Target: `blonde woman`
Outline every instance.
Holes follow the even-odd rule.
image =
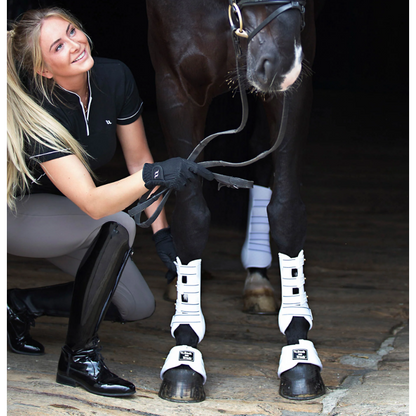
[[[133,321],[149,317],[154,311],[154,298],[140,272],[131,259],[130,253],[135,236],[135,222],[124,210],[150,189],[161,186],[180,191],[189,181],[198,180],[198,175],[212,181],[212,173],[196,164],[180,158],[154,163],[148,147],[141,115],[142,105],[135,82],[128,68],[118,60],[92,58],[90,40],[74,17],[62,9],[50,8],[27,11],[8,33],[8,252],[18,256],[45,258],[75,278],[75,282],[33,289],[12,289],[8,291],[8,345],[16,353],[36,355],[44,353],[44,347],[30,336],[29,329],[38,315],[69,316],[68,332],[58,365],[57,382],[73,386],[80,385],[92,393],[111,396],[127,396],[136,392],[133,384],[114,375],[106,366],[98,350],[98,328],[103,317],[119,321]],[[169,269],[171,278],[176,269],[173,263],[176,253],[163,210],[152,226],[157,252]],[[114,154],[118,137],[130,176],[116,182],[97,185],[93,171],[109,162]],[[145,213],[150,216],[154,210],[150,206]]]

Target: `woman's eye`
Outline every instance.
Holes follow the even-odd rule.
[[[73,28],[70,30],[70,34],[71,36],[75,34],[76,30],[77,29]]]
[[[63,44],[59,44],[59,46],[58,44],[55,50],[57,51],[55,52],[57,52],[61,50],[63,46]]]

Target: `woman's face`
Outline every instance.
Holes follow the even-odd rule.
[[[94,61],[91,55],[90,45],[86,36],[81,30],[77,29],[74,25],[59,17],[49,17],[43,23],[40,33],[40,47],[45,68],[41,75],[49,78],[53,78],[60,86],[70,85],[79,75],[87,72],[93,66]]]

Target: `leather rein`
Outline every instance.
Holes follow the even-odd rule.
[[[285,11],[292,9],[298,9],[302,16],[301,31],[305,24],[305,8],[306,0],[293,1],[285,0],[229,0],[229,7],[228,12],[235,55],[236,61],[237,76],[242,108],[242,117],[240,126],[235,129],[228,130],[212,134],[203,139],[193,150],[187,159],[194,162],[207,145],[215,138],[221,135],[234,134],[238,133],[244,129],[248,118],[248,104],[246,91],[243,87],[240,64],[239,64],[242,54],[240,44],[240,38],[246,38],[248,42],[267,25],[274,19]],[[173,190],[161,187],[154,194],[152,189],[143,195],[136,206],[128,211],[128,214],[133,217],[137,225],[143,228],[147,228],[153,223],[160,213]],[[272,147],[249,160],[242,162],[229,162],[220,160],[216,161],[202,161],[197,163],[206,168],[215,167],[244,167],[256,162],[264,158],[275,151],[280,145],[285,135],[287,123],[287,107],[285,97],[283,93],[283,106],[280,127],[277,137]],[[255,29],[248,34],[244,27],[241,11],[242,8],[251,6],[264,5],[277,5],[281,5],[272,13]],[[212,172],[215,180],[217,180],[219,189],[223,186],[234,188],[253,188],[253,181],[252,181]],[[141,222],[141,213],[163,195],[164,195],[156,210],[146,221]]]

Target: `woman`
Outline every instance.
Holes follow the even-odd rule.
[[[119,61],[91,57],[91,42],[76,19],[67,12],[57,7],[26,12],[8,35],[8,252],[18,256],[46,258],[64,271],[75,276],[75,282],[41,288],[8,290],[8,344],[15,353],[36,355],[44,352],[43,346],[29,336],[29,327],[39,315],[69,316],[68,332],[58,365],[57,382],[74,386],[80,385],[96,394],[115,396],[132,395],[135,390],[135,385],[110,373],[98,351],[98,328],[103,317],[121,321],[132,321],[148,317],[154,312],[154,297],[129,255],[135,236],[135,221],[122,211],[150,190],[161,185],[178,191],[198,175],[213,180],[212,173],[196,164],[180,158],[154,163],[147,144],[141,115],[142,105],[133,77],[127,67]],[[109,162],[114,154],[118,136],[130,175],[122,180],[97,186],[93,171]],[[166,218],[162,212],[152,226],[158,254],[174,274],[175,251]],[[151,215],[155,208],[148,207],[145,214]]]

